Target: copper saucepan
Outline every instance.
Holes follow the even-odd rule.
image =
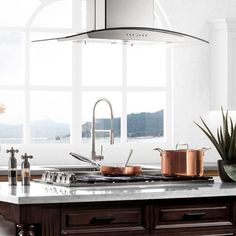
[[[127,165],[127,164],[132,153],[131,151],[130,154],[124,166],[117,166],[101,165],[94,161],[78,154],[74,153],[71,152],[70,155],[71,155],[77,159],[91,164],[98,168],[101,174],[105,176],[133,176],[141,174],[142,168],[141,166],[131,166]]]
[[[180,176],[199,177],[203,175],[204,170],[203,166],[204,156],[205,152],[210,148],[205,147],[201,149],[189,149],[187,144],[180,144],[186,146],[186,149],[179,149],[177,148],[181,145],[179,144],[176,145],[176,150],[163,150],[159,148],[155,148],[154,150],[156,150],[160,152],[161,160],[161,170],[163,175],[166,176]]]
[[[108,176],[133,176],[138,175],[140,174],[142,169],[141,166],[101,166],[100,169],[100,171],[103,175]]]

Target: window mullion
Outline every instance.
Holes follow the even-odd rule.
[[[71,143],[73,144],[77,144],[82,142],[82,125],[81,127],[82,122],[82,118],[81,113],[82,115],[82,81],[81,83],[82,77],[82,65],[81,61],[82,55],[82,49],[81,44],[73,44],[72,47],[73,47],[72,54],[73,58],[72,73],[72,115],[71,136]]]
[[[172,146],[174,145],[174,128],[173,130],[174,124],[174,119],[173,96],[174,93],[173,88],[174,90],[173,82],[174,84],[173,77],[173,48],[168,48],[166,52],[167,57],[166,58],[166,64],[167,64],[166,68],[167,72],[166,97],[166,103],[167,101],[166,108],[166,114],[164,130],[166,135],[165,134],[165,138],[166,142],[169,142],[169,145]]]
[[[73,43],[72,46],[72,117],[70,135],[71,133],[71,144],[75,145],[82,142],[82,108],[82,45],[79,43]],[[81,30],[82,21],[82,17],[78,12],[79,9],[82,9],[82,2],[80,1],[73,0],[72,3],[72,28],[77,30]]]
[[[122,108],[121,125],[121,142],[127,142],[127,47],[128,46],[124,45],[122,47]]]
[[[30,40],[29,31],[26,31],[25,34],[25,114],[24,125],[23,136],[23,140],[24,144],[29,144],[30,142],[30,70],[29,66],[30,60]]]

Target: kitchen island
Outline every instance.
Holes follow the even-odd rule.
[[[22,230],[21,235],[32,235],[28,233],[33,231],[36,236],[83,235],[93,236],[94,235],[164,235],[216,235],[223,236],[236,235],[236,183],[223,183],[216,177],[213,182],[197,183],[180,183],[170,182],[150,184],[109,186],[85,187],[63,187],[39,183],[31,182],[31,186],[23,187],[19,182],[17,186],[10,187],[7,182],[0,182],[0,213],[5,219],[14,223]]]

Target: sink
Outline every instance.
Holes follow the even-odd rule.
[[[55,168],[59,171],[66,171],[64,172],[68,171],[81,172],[85,171],[86,172],[93,172],[98,170],[97,167],[82,167],[78,166],[80,167],[59,167],[59,168],[57,167]]]

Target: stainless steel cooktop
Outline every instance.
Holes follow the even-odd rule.
[[[106,186],[111,185],[109,186],[120,185],[129,185],[148,184],[150,185],[159,183],[160,182],[171,183],[175,182],[176,183],[201,183],[205,182],[209,183],[213,183],[214,181],[212,177],[166,177],[162,175],[158,174],[154,175],[155,174],[143,174],[135,176],[104,176],[99,173],[95,171],[88,174],[83,173],[74,171],[73,172],[69,171],[65,172],[57,171],[45,171],[40,179],[34,181],[54,185],[70,187],[78,187],[101,186]]]

